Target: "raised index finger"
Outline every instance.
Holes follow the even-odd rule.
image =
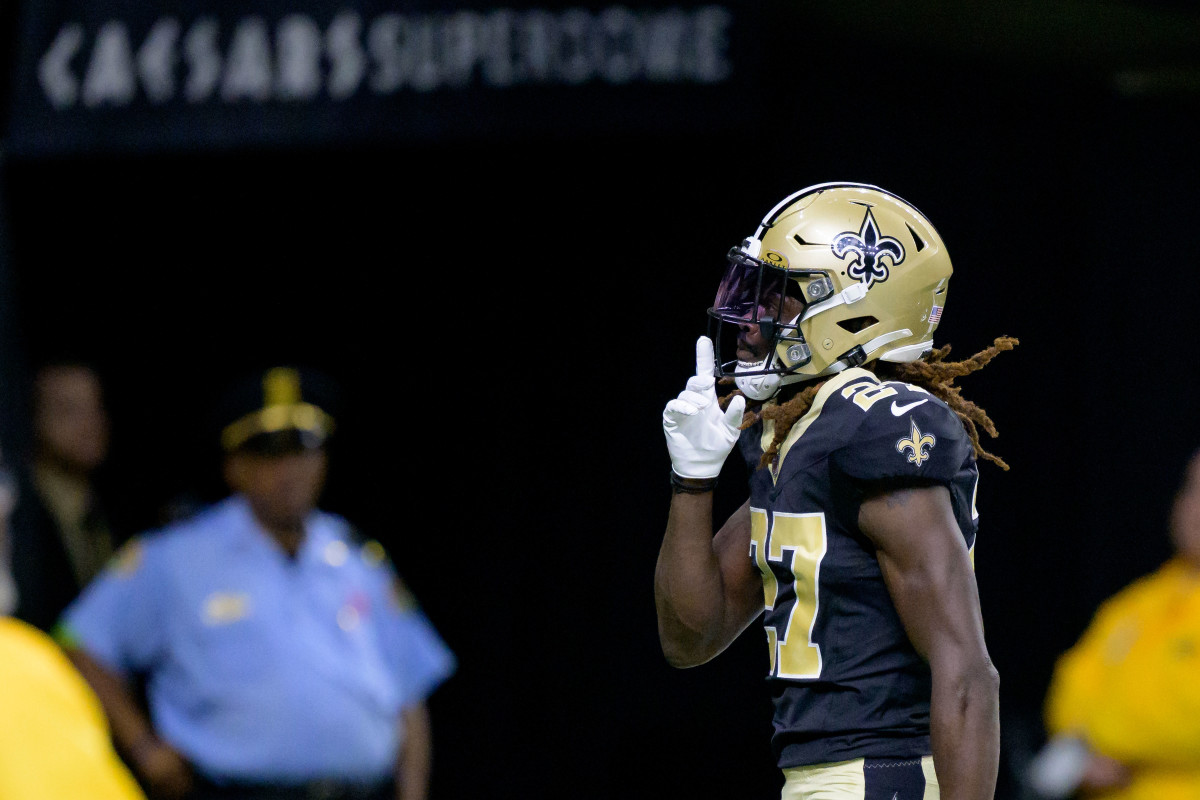
[[[715,357],[713,344],[711,339],[706,336],[702,336],[698,338],[696,345],[696,376],[715,377]]]

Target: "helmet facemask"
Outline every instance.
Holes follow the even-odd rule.
[[[827,298],[834,292],[831,275],[822,270],[790,268],[784,263],[775,263],[780,255],[770,252],[767,260],[757,258],[759,240],[749,239],[727,253],[728,266],[713,305],[709,310],[710,330],[718,360],[717,366],[720,377],[733,377],[739,388],[752,399],[769,399],[782,385],[812,377],[793,374],[793,370],[809,363],[812,357],[811,349],[798,324],[809,306]]]

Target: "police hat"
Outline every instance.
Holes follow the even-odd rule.
[[[228,391],[222,405],[220,443],[224,452],[249,451],[270,455],[322,447],[335,429],[333,413],[337,389],[328,377],[308,369],[278,366],[254,374],[237,383]]]

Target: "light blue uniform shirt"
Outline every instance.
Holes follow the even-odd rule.
[[[306,522],[306,536],[294,560],[257,524],[246,500],[234,496],[178,524],[133,541],[63,615],[64,634],[113,671],[147,674],[147,695],[156,731],[212,779],[293,782],[317,778],[376,779],[392,774],[402,733],[398,716],[403,708],[422,701],[455,670],[454,656],[408,596],[378,546],[362,546],[352,539],[349,524],[335,515],[316,511]]]

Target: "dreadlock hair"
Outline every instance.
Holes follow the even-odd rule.
[[[898,380],[919,386],[946,403],[961,421],[969,436],[976,459],[989,460],[1006,471],[1010,468],[1001,458],[987,451],[980,442],[979,427],[995,439],[999,434],[986,411],[961,395],[961,389],[953,384],[957,378],[980,370],[1001,352],[1013,349],[1019,342],[1016,338],[1004,336],[995,339],[993,345],[962,361],[945,361],[951,350],[950,344],[933,350],[920,360],[907,363],[876,362],[874,369],[877,376],[886,380]],[[772,420],[775,424],[773,440],[760,459],[759,469],[777,461],[780,448],[794,425],[811,407],[822,381],[805,387],[789,400],[776,404],[751,403],[747,408],[741,428],[746,429],[761,420]],[[734,397],[743,392],[735,390],[721,399],[722,408]]]

